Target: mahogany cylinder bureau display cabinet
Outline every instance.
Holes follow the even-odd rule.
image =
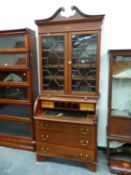
[[[33,150],[34,148],[33,142],[34,138],[33,129],[33,103],[35,99],[38,95],[38,85],[37,68],[36,49],[35,42],[36,44],[35,32],[26,28],[24,29],[8,30],[0,31],[0,145],[2,145],[22,149]]]
[[[108,163],[109,167],[112,172],[124,175],[131,175],[131,50],[111,50],[109,51],[110,57],[110,69],[109,90],[109,108],[108,118],[107,137],[107,143]],[[117,143],[116,147],[113,143]]]
[[[36,101],[34,109],[35,117],[36,149],[37,160],[41,162],[43,158],[50,157],[56,157],[75,160],[85,163],[91,171],[96,171],[97,155],[97,105],[99,93],[99,75],[100,53],[100,44],[101,26],[104,15],[84,15],[78,8],[73,6],[72,9],[76,11],[76,13],[68,18],[60,16],[60,12],[64,10],[63,8],[58,9],[54,15],[47,19],[34,21],[38,27],[39,36],[40,78],[40,84],[41,92],[39,97]]]

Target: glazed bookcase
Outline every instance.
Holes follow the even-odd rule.
[[[111,50],[109,51],[110,59],[110,68],[109,89],[109,104],[108,117],[107,138],[107,143],[108,163],[109,167],[112,172],[120,174],[131,174],[131,102],[131,93],[130,89],[131,85],[131,50]],[[114,148],[113,143],[117,143],[116,148]]]
[[[21,149],[34,150],[34,146],[33,121],[33,103],[35,99],[38,95],[37,68],[36,49],[35,42],[36,42],[35,37],[35,32],[26,28],[24,29],[8,30],[0,31],[0,145],[2,145]]]
[[[96,171],[97,155],[97,106],[99,95],[99,75],[100,53],[101,26],[104,15],[87,15],[81,12],[77,7],[73,6],[71,9],[77,11],[74,15],[68,18],[64,17],[60,14],[64,9],[62,8],[58,9],[54,15],[47,19],[34,21],[38,25],[39,45],[40,78],[40,96],[36,101],[34,109],[35,115],[36,150],[37,160],[40,161],[44,158],[49,157],[57,157],[75,160],[85,163],[91,171]]]

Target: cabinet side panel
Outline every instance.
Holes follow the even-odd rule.
[[[30,62],[31,76],[32,92],[32,96],[33,104],[35,100],[38,96],[39,92],[38,87],[39,87],[38,74],[38,64],[37,60],[36,45],[36,39],[35,32],[31,32],[29,36],[29,40],[30,44],[29,42],[30,48]]]

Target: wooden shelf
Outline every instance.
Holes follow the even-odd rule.
[[[9,135],[8,134],[4,134],[0,133],[0,145],[3,146],[12,147],[14,148],[27,150],[32,151],[34,150],[34,147],[32,138],[21,137]]]
[[[47,64],[49,65],[46,64],[42,66],[44,67],[43,68],[63,68],[63,70],[65,66],[63,65],[65,64]],[[43,70],[44,70],[45,69],[43,69]]]
[[[76,76],[71,78],[73,79],[71,80],[82,80],[80,81],[85,80],[96,80],[96,76],[90,76],[84,77],[86,76],[82,77],[84,76]],[[59,80],[64,80],[64,76],[44,76],[44,79],[48,79],[49,80],[53,79],[56,80],[54,79]]]
[[[0,53],[15,53],[28,52],[29,50],[25,48],[15,48],[13,49],[0,49]]]
[[[77,63],[79,64],[74,64],[73,63],[72,68],[95,68],[96,70],[96,64],[92,63],[83,63],[85,64],[81,63]],[[64,70],[65,65],[63,64],[45,64],[44,63],[43,68],[63,68]]]
[[[16,66],[0,66],[0,71],[17,71],[21,72],[29,70],[29,67],[23,66],[18,66],[20,67]]]
[[[80,63],[78,64],[74,64],[73,63],[72,68],[95,68],[96,70],[96,64],[92,63],[86,63],[82,64],[84,63]]]
[[[46,95],[44,94],[40,96],[39,99],[41,100],[52,101],[56,102],[54,101],[69,102],[73,102],[78,103],[76,102],[81,103],[90,103],[97,104],[98,98],[97,96],[91,97],[93,96],[74,96],[74,97],[71,95],[54,95],[56,94],[52,95]]]
[[[83,118],[78,118],[77,120],[74,118],[69,118],[59,117],[53,116],[53,115],[49,117],[50,116],[46,115],[44,113],[36,116],[35,115],[35,119],[39,120],[43,119],[41,120],[52,121],[61,122],[70,123],[81,124],[86,125],[87,124],[92,125],[96,122],[93,120],[94,116],[90,115],[87,116],[89,117]]]
[[[29,87],[32,85],[26,82],[15,82],[9,81],[3,82],[5,81],[0,81],[0,87],[5,87],[3,86],[8,87],[6,86],[15,87]]]
[[[18,117],[8,116],[3,115],[5,116],[1,115],[0,115],[0,120],[7,120],[20,122],[27,123],[32,123],[32,118],[30,117],[27,118],[19,116],[20,117],[16,116]]]
[[[124,142],[127,143],[131,143],[130,137],[126,137],[124,136],[122,137],[121,135],[121,137],[117,135],[110,135],[106,137],[108,138],[106,139],[109,139],[111,141],[116,141],[124,143]]]

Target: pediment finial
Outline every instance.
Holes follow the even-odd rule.
[[[61,22],[63,23],[71,21],[73,22],[77,20],[95,21],[102,21],[104,17],[104,15],[88,15],[82,12],[81,11],[80,9],[73,5],[71,8],[71,10],[75,10],[75,14],[71,16],[67,17],[63,16],[61,16],[61,12],[65,11],[65,8],[61,7],[50,17],[46,19],[36,20],[35,21],[36,24],[38,25],[42,25],[47,23],[48,21],[48,25],[50,23],[61,23]]]

